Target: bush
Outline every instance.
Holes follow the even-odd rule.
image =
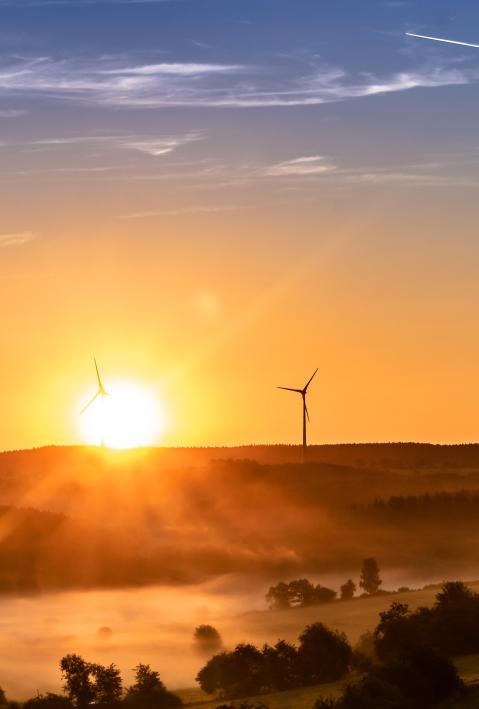
[[[464,688],[455,667],[448,658],[430,647],[424,646],[419,646],[405,655],[378,669],[378,675],[387,682],[399,688],[406,699],[408,708],[427,709],[438,705],[453,693]]]
[[[404,697],[398,688],[391,684],[372,675],[368,675],[356,683],[352,683],[347,686],[342,698],[336,704],[337,709],[407,709],[412,709],[409,705],[404,703]]]
[[[217,629],[210,625],[200,625],[195,629],[193,637],[197,648],[202,653],[210,653],[215,652],[221,649],[223,645],[221,637]]]
[[[396,602],[392,604],[389,610],[380,614],[380,621],[374,633],[377,653],[380,659],[387,660],[399,655],[405,655],[408,651],[425,644],[429,645],[449,656],[474,653],[479,652],[479,595],[473,592],[460,582],[447,582],[442,585],[441,590],[437,595],[435,605],[431,608],[420,608],[413,612],[404,604]]]
[[[329,682],[337,680],[344,676],[352,659],[352,649],[344,634],[332,631],[321,623],[315,623],[307,627],[300,637],[299,657],[301,669],[305,683],[309,684]]]
[[[350,579],[343,584],[340,588],[340,596],[341,600],[349,600],[353,598],[356,591],[356,584]]]
[[[267,691],[282,691],[288,689],[295,688],[301,685],[301,675],[298,652],[295,646],[285,641],[280,641],[273,647],[265,645],[262,651],[264,667],[263,668],[263,688]]]
[[[158,672],[151,670],[150,665],[140,664],[135,668],[135,683],[127,690],[124,702],[133,709],[175,709],[183,705],[181,699],[174,694],[168,691],[161,680]]]
[[[256,695],[262,690],[264,673],[264,658],[261,652],[254,646],[250,644],[239,644],[233,652],[216,654],[198,674],[196,679],[204,691],[209,694],[219,691],[227,698]]]
[[[71,701],[67,697],[53,693],[39,694],[37,696],[29,699],[23,703],[23,709],[72,709],[73,705]]]

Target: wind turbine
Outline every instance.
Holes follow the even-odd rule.
[[[283,390],[299,393],[302,397],[303,407],[303,459],[307,458],[306,457],[307,443],[307,421],[309,421],[309,414],[306,402],[306,396],[310,385],[318,370],[317,368],[306,384],[303,389],[298,389],[286,387],[276,387]]]
[[[109,396],[109,393],[105,389],[102,383],[96,359],[94,357],[94,361],[98,385],[98,389],[96,393],[93,397],[84,407],[79,414],[85,413],[86,411],[93,403],[98,397],[102,397],[102,402],[106,396]]]

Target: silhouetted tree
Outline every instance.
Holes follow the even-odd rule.
[[[352,657],[352,650],[344,634],[332,631],[320,622],[308,626],[300,636],[299,656],[301,668],[305,683],[310,684],[334,681],[341,678],[346,673]]]
[[[415,614],[411,613],[407,604],[393,602],[388,610],[380,613],[380,621],[374,632],[375,644],[377,654],[380,659],[387,660],[400,655],[405,655],[415,647],[426,642],[429,636],[429,632],[432,610],[427,608],[418,609]]]
[[[261,691],[262,687],[264,671],[264,658],[261,652],[254,646],[250,644],[239,644],[233,652],[216,654],[198,674],[196,679],[204,692],[211,694],[219,690],[227,698],[256,695]]]
[[[80,655],[70,654],[63,657],[60,663],[62,677],[65,681],[64,689],[71,702],[79,707],[85,707],[90,704],[105,705],[112,705],[120,701],[122,692],[122,682],[119,670],[114,664],[107,666],[86,662]]]
[[[356,590],[356,585],[351,579],[346,582],[340,587],[340,596],[341,600],[349,600],[353,598]]]
[[[197,627],[194,632],[194,639],[196,646],[201,652],[208,653],[218,651],[223,645],[221,637],[217,629],[210,625],[205,624]]]
[[[374,558],[368,558],[363,560],[359,585],[364,591],[370,595],[373,595],[377,593],[382,582],[379,576],[379,568],[377,562]]]
[[[61,659],[60,666],[62,677],[65,680],[64,689],[71,702],[79,707],[85,707],[94,702],[95,698],[95,691],[91,677],[91,666],[80,656],[76,654],[68,654]]]
[[[97,664],[89,664],[90,672],[94,679],[95,705],[114,705],[120,701],[122,693],[122,680],[118,669],[113,663],[108,666],[104,666]]]
[[[182,702],[180,698],[167,690],[165,686],[161,680],[158,672],[151,670],[150,666],[145,664],[139,664],[135,669],[135,682],[127,691],[125,697],[125,703],[134,709],[175,709],[181,706]]]
[[[328,588],[319,584],[314,589],[314,604],[329,603],[335,600],[337,596],[337,592],[329,588]]]
[[[300,686],[302,678],[299,663],[298,651],[294,645],[285,641],[281,640],[273,647],[266,645],[262,649],[263,661],[263,678],[262,682],[265,688],[271,691],[280,691]]]
[[[465,607],[470,607],[472,601],[476,600],[477,595],[462,582],[460,581],[453,581],[449,582],[444,582],[441,587],[441,591],[436,596],[436,605],[441,608],[464,606]]]
[[[358,681],[347,686],[342,697],[329,703],[322,700],[317,701],[314,709],[433,709],[453,694],[462,689],[462,683],[452,662],[429,647],[415,647],[408,655],[395,658],[391,663],[372,667],[369,672]]]
[[[445,582],[436,597],[436,604],[433,609],[433,615],[430,627],[430,640],[432,644],[450,656],[461,654],[475,653],[479,651],[479,595],[470,590],[461,582]]]
[[[404,655],[397,658],[390,663],[379,667],[376,671],[379,677],[385,681],[399,688],[405,699],[404,705],[413,709],[428,709],[436,706],[442,702],[454,692],[460,690],[463,686],[456,669],[452,662],[445,656],[428,646],[420,645],[411,649]]]
[[[374,675],[366,675],[357,682],[348,684],[342,697],[336,703],[334,709],[413,709],[409,705],[405,704],[404,696],[398,687],[383,680]],[[321,709],[319,706],[314,709]]]
[[[294,607],[306,607],[330,602],[336,599],[337,593],[333,590],[319,584],[315,586],[307,579],[296,579],[287,584],[282,582],[270,588],[266,596],[270,609],[277,610],[282,610]]]
[[[271,587],[266,595],[266,599],[271,610],[285,610],[291,608],[289,592],[289,585],[283,582],[281,582],[276,585]]]
[[[290,602],[290,605],[294,607],[302,607],[314,605],[316,600],[315,588],[311,582],[306,579],[298,579],[290,582],[288,586],[288,590]]]

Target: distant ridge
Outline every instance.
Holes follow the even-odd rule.
[[[408,468],[479,467],[479,443],[441,444],[414,442],[384,442],[380,443],[351,443],[312,445],[308,446],[308,463],[323,463],[361,467]],[[202,466],[214,460],[255,460],[265,464],[296,463],[302,461],[302,446],[285,444],[248,444],[236,446],[173,447],[154,447],[124,450],[107,450],[106,455],[114,458],[128,460],[141,454],[160,464],[165,464],[169,466],[184,465]],[[20,456],[26,461],[35,458],[45,460],[91,459],[105,457],[105,451],[98,447],[74,445],[66,446],[51,445],[43,447],[0,452],[0,469],[5,461],[16,459]]]

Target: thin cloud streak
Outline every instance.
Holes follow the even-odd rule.
[[[479,70],[424,66],[416,71],[400,72],[384,77],[362,74],[356,76],[349,74],[341,67],[317,66],[305,75],[282,71],[265,71],[258,68],[234,65],[177,63],[167,64],[148,64],[126,67],[115,58],[84,61],[62,60],[40,57],[35,59],[23,60],[0,67],[0,95],[46,96],[54,100],[75,101],[85,104],[130,108],[197,107],[239,108],[312,106],[351,99],[424,88],[465,85],[479,81]]]
[[[166,155],[171,153],[187,144],[203,140],[205,136],[202,131],[191,131],[181,135],[150,136],[130,135],[104,135],[56,137],[31,141],[28,145],[38,148],[57,148],[90,144],[110,149],[114,148],[132,150],[155,157]]]
[[[32,232],[21,232],[19,233],[0,234],[0,248],[4,248],[24,245],[32,241],[36,238],[36,234]]]
[[[198,205],[200,206],[194,206],[168,210],[148,211],[134,213],[122,215],[116,218],[122,220],[138,219],[167,216],[177,216],[195,214],[212,214],[240,210],[243,208],[237,205],[205,206]]]
[[[325,162],[326,158],[322,156],[307,156],[277,163],[266,168],[263,173],[267,176],[277,177],[300,176],[307,176],[327,173],[335,170],[336,166]]]

